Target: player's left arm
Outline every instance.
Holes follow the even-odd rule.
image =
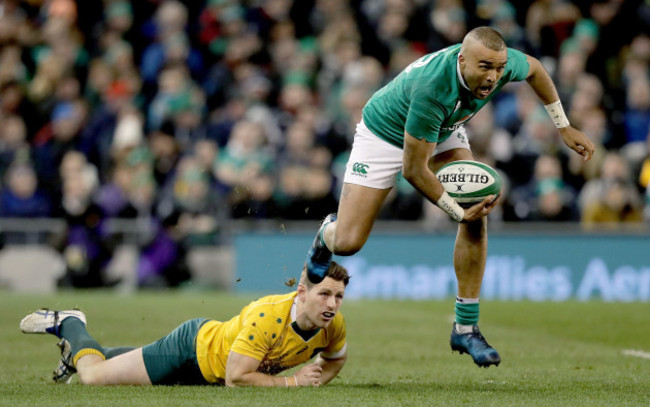
[[[539,98],[543,103],[545,107],[559,131],[565,144],[583,157],[585,161],[590,160],[594,152],[594,145],[584,133],[570,125],[569,121],[564,112],[555,86],[551,78],[539,60],[526,54],[527,61],[529,65],[529,70],[526,80]]]

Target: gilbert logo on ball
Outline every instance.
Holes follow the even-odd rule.
[[[481,162],[468,160],[450,162],[443,166],[436,174],[436,176],[450,196],[456,200],[462,206],[469,206],[483,200],[486,196],[493,195],[497,196],[500,192],[502,187],[502,180],[498,173],[491,167]]]

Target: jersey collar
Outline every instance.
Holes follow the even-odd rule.
[[[294,298],[294,300],[292,306],[290,310],[290,314],[291,320],[292,322],[296,321],[297,309],[297,301],[298,299],[297,294]]]
[[[298,325],[296,320],[297,310],[297,305],[298,297],[296,296],[292,305],[290,312],[291,321],[291,326],[295,333],[299,335],[305,342],[309,341],[312,338],[319,332],[321,328],[316,329],[307,331],[301,329]]]
[[[457,74],[459,81],[459,82],[464,89],[471,92],[471,91],[465,82],[460,70],[460,65],[458,57],[457,60]]]

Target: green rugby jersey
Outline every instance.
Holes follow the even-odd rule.
[[[461,84],[457,67],[457,60],[461,45],[457,44],[424,56],[411,64],[390,82],[374,94],[363,109],[363,119],[366,125],[374,134],[399,148],[403,148],[405,130],[411,135],[419,139],[425,139],[429,142],[441,142],[447,139],[451,133],[476,114],[507,82],[524,80],[528,74],[529,66],[524,53],[508,47],[508,58],[503,75],[489,96],[483,100],[476,98]]]

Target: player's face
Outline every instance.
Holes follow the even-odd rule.
[[[479,99],[485,99],[491,94],[504,72],[507,60],[507,48],[500,51],[492,50],[477,42],[472,42],[459,57],[460,69],[462,75],[473,96]]]
[[[327,276],[321,283],[313,286],[310,290],[306,290],[305,294],[304,309],[308,323],[314,328],[324,328],[329,325],[340,308],[344,294],[345,286],[342,281],[337,281]]]

